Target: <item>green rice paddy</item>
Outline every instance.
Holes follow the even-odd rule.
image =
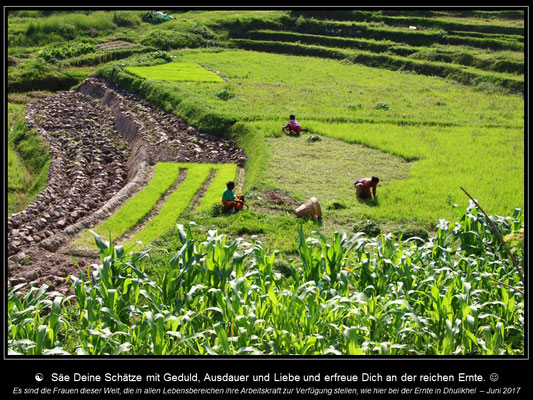
[[[206,182],[211,170],[215,170],[215,177],[206,190],[199,203],[198,210],[206,210],[219,201],[227,181],[235,179],[236,165],[232,164],[203,164],[162,162],[156,164],[153,176],[150,183],[135,195],[126,201],[114,214],[91,230],[105,238],[117,239],[128,247],[138,242],[147,245],[155,239],[174,228],[175,222],[185,209],[189,207],[193,198]],[[95,248],[93,233],[84,230],[73,243],[74,248]],[[163,204],[156,207],[164,195],[168,195]],[[180,183],[180,171],[184,171],[185,179]],[[146,223],[142,223],[150,213],[154,214]],[[123,236],[128,239],[122,240]],[[175,186],[175,190],[170,189]]]
[[[303,127],[312,133],[350,143],[355,143],[402,158],[412,164],[408,177],[397,182],[393,176],[382,175],[382,186],[378,191],[379,207],[354,207],[354,217],[366,216],[377,219],[399,221],[414,220],[432,224],[442,217],[453,218],[451,204],[465,202],[465,197],[459,187],[469,188],[475,197],[494,213],[507,216],[515,207],[523,207],[524,158],[523,99],[518,96],[495,93],[490,95],[443,79],[345,64],[325,59],[268,54],[238,50],[228,50],[223,52],[193,51],[177,55],[182,62],[196,62],[220,71],[234,90],[235,98],[221,102],[215,95],[218,89],[203,83],[177,83],[177,89],[187,97],[178,105],[178,111],[193,107],[246,122],[252,131],[275,138],[291,113],[295,114]],[[296,155],[274,139],[263,149],[282,159],[292,159]],[[276,178],[277,164],[270,167],[267,161],[260,167],[271,184]],[[315,158],[323,161],[324,169],[328,168],[326,154],[317,151]],[[377,158],[369,164],[368,174],[379,170]],[[287,180],[278,179],[277,187],[287,187]],[[327,181],[332,188],[341,185],[339,181]],[[301,165],[300,170],[307,171],[310,165]],[[341,200],[352,202],[352,194]],[[506,181],[505,185],[492,185],[499,181]],[[264,179],[256,186],[265,186]]]
[[[171,63],[152,66],[147,66],[127,67],[127,71],[141,78],[156,80],[173,81],[213,82],[223,82],[223,79],[214,72],[206,70],[199,65],[194,63],[176,63]]]

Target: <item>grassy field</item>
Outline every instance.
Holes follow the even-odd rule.
[[[500,215],[508,215],[516,205],[523,207],[524,158],[523,129],[491,128],[462,126],[454,127],[433,127],[401,126],[386,124],[363,124],[359,125],[339,124],[309,123],[310,129],[316,132],[351,143],[360,143],[387,153],[391,153],[413,161],[408,180],[396,181],[388,175],[381,175],[384,183],[391,183],[381,189],[379,197],[380,205],[369,210],[369,215],[378,219],[408,219],[413,218],[423,221],[431,220],[436,211],[447,218],[451,215],[450,206],[463,201],[464,195],[459,187],[468,188],[487,208]],[[499,186],[490,183],[504,180],[506,184]],[[394,215],[389,214],[393,209]]]
[[[221,76],[231,85],[236,94],[235,98],[227,102],[216,101],[215,91],[217,87],[199,83],[177,84],[177,88],[193,101],[201,101],[217,112],[227,114],[239,120],[286,119],[291,112],[302,118],[341,122],[352,121],[389,121],[405,124],[487,124],[519,127],[523,125],[522,98],[515,96],[508,96],[496,93],[490,96],[463,86],[451,84],[443,80],[406,73],[394,72],[357,65],[342,64],[337,61],[308,57],[294,57],[236,50],[227,50],[220,52],[200,51],[180,52],[176,54],[176,62],[196,62],[203,66],[219,71]],[[375,107],[383,101],[390,106],[386,113]],[[464,96],[464,90],[468,91],[468,96]],[[307,78],[313,76],[312,82]]]
[[[199,65],[192,63],[169,63],[155,66],[137,67],[129,67],[125,70],[141,78],[157,80],[172,81],[187,81],[210,82],[223,82],[223,80],[213,72],[202,69]]]
[[[314,173],[307,178],[301,171],[316,171],[315,163],[323,166],[316,174],[323,177],[326,184],[345,193],[338,199],[353,205],[352,183],[327,178],[335,169],[325,152],[316,151],[314,157],[301,157],[296,150],[310,148],[303,145],[288,146],[275,139],[290,113],[294,113],[302,125],[312,133],[349,143],[356,143],[378,151],[375,158],[366,161],[367,168],[352,166],[350,180],[354,181],[363,174],[381,174],[382,184],[379,190],[379,206],[370,207],[354,206],[353,218],[365,216],[381,220],[436,222],[439,217],[452,217],[451,205],[465,200],[459,186],[465,187],[493,212],[503,215],[523,205],[523,98],[495,92],[489,96],[484,92],[441,79],[346,64],[324,59],[267,54],[239,50],[177,52],[174,59],[179,62],[196,63],[216,71],[227,81],[224,85],[196,82],[170,82],[177,95],[176,113],[189,116],[193,123],[206,111],[230,120],[247,121],[251,130],[271,139],[265,142],[265,152],[271,153],[278,166],[284,160],[301,161],[301,165],[286,168],[283,176],[271,173],[255,186],[276,186],[291,191],[288,175],[295,174],[291,179],[312,181]],[[398,179],[394,174],[380,169],[383,156],[379,152],[398,157],[410,163],[409,173]],[[216,95],[223,87],[229,87],[234,96],[224,102]],[[495,187],[489,182],[505,180],[506,185]],[[264,165],[255,167],[267,171],[269,160]],[[297,192],[296,197],[303,201],[303,196]],[[304,195],[310,195],[313,190],[307,190]],[[322,188],[314,193],[325,193]],[[318,198],[326,202],[331,198]]]
[[[440,217],[452,217],[451,205],[465,200],[458,186],[464,186],[493,212],[506,215],[516,207],[523,207],[523,129],[524,123],[523,96],[510,94],[497,88],[498,79],[521,79],[523,59],[523,24],[518,13],[415,13],[408,16],[386,12],[336,12],[328,22],[317,13],[270,11],[196,11],[173,14],[174,20],[153,26],[142,21],[140,12],[96,12],[84,20],[78,12],[62,16],[25,12],[14,13],[10,21],[10,55],[22,55],[21,72],[26,66],[25,58],[38,53],[28,40],[39,35],[67,40],[63,47],[69,46],[72,35],[87,35],[91,18],[99,18],[96,28],[102,36],[82,41],[90,45],[101,43],[110,33],[139,45],[165,50],[168,63],[152,55],[138,55],[105,65],[98,73],[120,86],[137,92],[203,130],[220,135],[235,134],[249,155],[246,171],[245,191],[256,192],[262,188],[278,188],[301,202],[315,190],[322,202],[339,201],[346,204],[352,219],[370,218],[381,221],[417,222],[433,226]],[[336,179],[334,172],[322,167],[321,173],[332,189],[326,191],[315,183],[302,190],[308,177],[302,172],[333,164],[325,152],[302,156],[298,148],[313,149],[279,139],[279,127],[287,121],[289,113],[295,115],[310,133],[372,149],[363,166],[346,164],[342,180]],[[222,39],[240,38],[272,47],[276,40],[290,41],[304,52],[309,46],[322,47],[324,55],[351,47],[374,60],[390,58],[382,69],[359,64],[349,57],[335,59],[278,54],[222,48]],[[371,206],[354,201],[350,182],[363,175],[380,175],[379,201]],[[441,78],[423,75],[441,67],[487,77],[470,86],[454,82],[454,73]],[[408,172],[385,167],[383,160],[390,155],[409,165]],[[284,175],[275,174],[277,165],[287,160],[294,162],[299,159],[302,164],[283,168]],[[415,63],[428,70],[419,75],[408,68]],[[217,46],[213,49],[171,49],[175,47]],[[416,22],[418,30],[408,30],[405,25],[407,20]],[[355,41],[345,34],[355,29],[360,33]],[[62,60],[45,68],[55,68],[73,60]],[[14,168],[21,171],[21,180],[11,179],[14,185],[24,180],[24,169]],[[504,180],[506,184],[495,188],[490,183]],[[395,68],[394,57],[404,59]],[[18,165],[11,151],[11,166]],[[197,211],[208,211],[201,204]],[[70,33],[61,27],[72,26]]]

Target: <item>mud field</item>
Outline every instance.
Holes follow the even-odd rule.
[[[89,77],[76,91],[62,92],[27,105],[26,122],[48,142],[51,161],[47,186],[26,209],[9,217],[7,223],[8,287],[21,283],[35,281],[39,285],[46,283],[52,289],[67,293],[70,285],[64,283],[69,274],[78,274],[78,268],[67,251],[69,242],[76,233],[95,224],[112,213],[130,197],[147,183],[152,165],[162,161],[209,163],[235,163],[243,167],[246,160],[244,152],[232,141],[200,132],[173,114],[167,113],[128,93],[113,87],[103,80]],[[90,264],[100,262],[99,258],[75,256],[80,269],[85,271]]]

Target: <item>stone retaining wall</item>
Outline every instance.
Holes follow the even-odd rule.
[[[62,92],[27,105],[26,122],[48,142],[51,161],[47,186],[26,209],[8,218],[8,256],[15,254],[25,248],[37,245],[49,251],[56,251],[67,243],[75,234],[114,212],[123,202],[146,184],[151,174],[151,166],[160,161],[224,163],[233,162],[242,166],[246,159],[244,152],[232,141],[199,132],[174,115],[167,113],[124,91],[112,87],[103,80],[91,77],[79,86],[77,91]]]

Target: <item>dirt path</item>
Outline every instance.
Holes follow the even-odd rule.
[[[145,180],[141,175],[146,173],[144,165],[152,165],[160,161],[224,163],[245,164],[245,153],[232,141],[199,132],[173,114],[169,114],[126,92],[112,87],[104,81],[89,77],[78,91],[66,91],[37,101],[28,105],[26,119],[28,124],[38,132],[49,145],[51,162],[48,185],[25,210],[9,217],[7,223],[8,287],[25,282],[47,283],[56,290],[69,291],[64,282],[68,274],[78,274],[78,269],[69,254],[61,254],[57,249],[64,249],[75,234],[85,227],[94,225],[101,216],[117,210],[134,190],[139,190]],[[89,264],[99,262],[99,258],[77,256],[76,260],[84,271]]]

